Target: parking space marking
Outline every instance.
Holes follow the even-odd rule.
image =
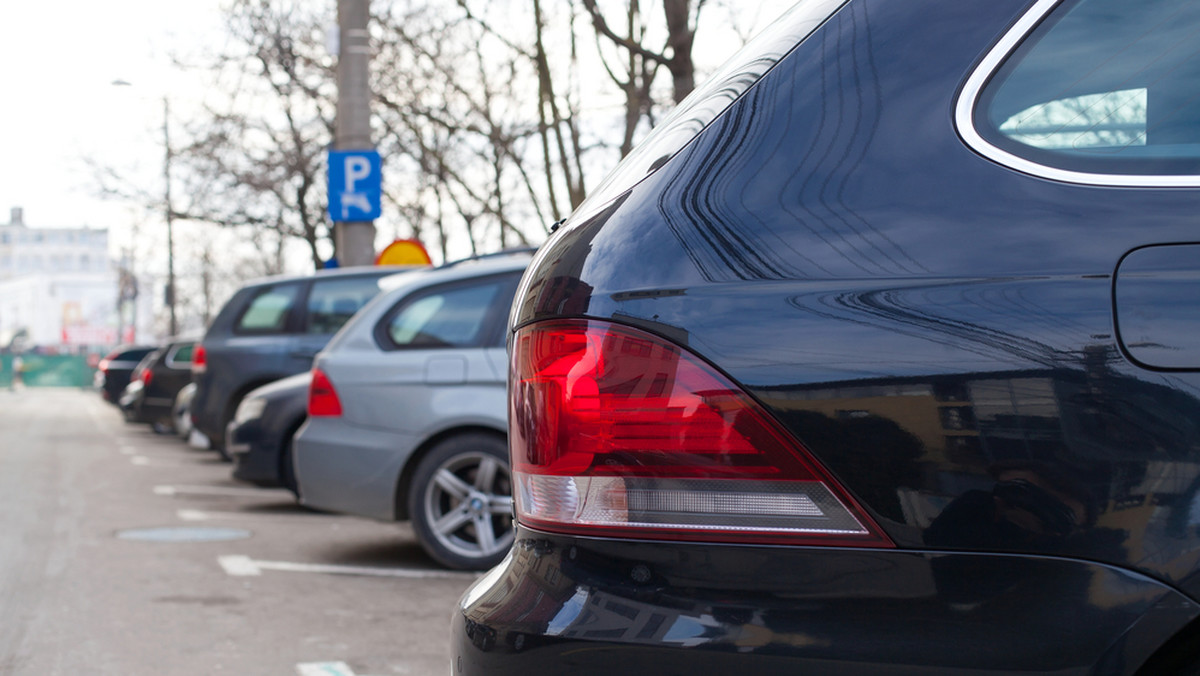
[[[241,512],[220,511],[216,512],[191,509],[179,509],[176,513],[177,518],[183,521],[196,522],[226,519],[242,520],[247,518],[260,521],[294,522],[296,516],[304,516],[303,512],[298,512],[294,515],[280,514],[261,514]]]
[[[343,662],[320,662],[318,663],[302,663],[297,665],[296,669],[299,676],[355,676],[355,674],[348,665]]]
[[[176,457],[161,455],[134,455],[128,456],[131,463],[136,466],[175,467],[181,467],[188,466],[188,463],[179,461]]]
[[[264,570],[358,576],[393,577],[416,579],[442,578],[459,579],[478,577],[479,573],[462,571],[434,570],[348,566],[325,564],[311,564],[254,560],[244,555],[227,555],[218,557],[218,562],[229,576],[260,576]]]
[[[274,493],[285,493],[287,489],[247,488],[212,486],[178,485],[158,485],[153,488],[154,494],[166,496],[187,495],[211,495],[238,496],[262,498],[270,496]]]

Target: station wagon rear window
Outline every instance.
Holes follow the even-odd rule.
[[[240,317],[235,328],[235,333],[275,333],[284,331],[291,310],[295,303],[300,287],[296,283],[265,288],[256,295]]]
[[[1192,0],[1076,0],[1059,3],[1043,0],[1030,13],[1046,15],[1027,37],[1012,36],[1011,52],[981,88],[970,122],[985,144],[1001,153],[982,152],[1003,162],[1014,157],[1050,171],[1031,172],[1071,180],[1071,175],[1055,175],[1055,170],[1077,174],[1141,177],[1161,176],[1200,177],[1200,4]],[[1165,185],[1196,183],[1166,180]],[[972,79],[978,83],[986,73],[977,73]],[[1153,183],[1134,179],[1129,184]],[[1110,179],[1101,183],[1121,183]]]

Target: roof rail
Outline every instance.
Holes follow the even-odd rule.
[[[441,269],[452,267],[467,262],[525,253],[535,253],[538,247],[515,247],[504,249],[499,251],[483,254],[478,254],[464,258],[444,263],[436,268]]]

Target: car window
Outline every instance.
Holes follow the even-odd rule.
[[[1200,175],[1200,4],[1192,0],[1146,0],[1138,3],[1113,0],[1079,0],[1061,4],[1012,54],[983,90],[973,118],[976,129],[987,142],[1011,154],[1045,166],[1078,172],[1130,175]]]
[[[309,296],[307,305],[308,315],[306,332],[314,334],[331,334],[338,330],[364,305],[380,292],[380,277],[359,277],[355,278],[316,281]]]
[[[385,336],[393,348],[406,348],[471,347],[480,345],[485,338],[484,327],[503,289],[511,286],[511,279],[494,279],[487,282],[455,286],[431,291],[405,300],[385,317]]]
[[[285,330],[290,312],[294,306],[300,289],[299,284],[282,284],[262,289],[256,294],[237,322],[234,332],[241,333],[270,333],[281,332]]]
[[[110,361],[139,361],[153,351],[153,348],[138,348],[124,351],[109,357]]]
[[[169,366],[180,368],[187,368],[191,364],[194,347],[194,343],[188,343],[175,346],[165,360]]]

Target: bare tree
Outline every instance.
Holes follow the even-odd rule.
[[[680,103],[695,87],[696,70],[692,54],[698,21],[706,0],[661,0],[666,38],[658,49],[647,46],[649,33],[643,13],[641,0],[627,0],[623,6],[624,33],[618,33],[596,0],[581,0],[590,17],[598,42],[606,41],[616,48],[625,58],[603,59],[605,69],[610,77],[625,94],[625,129],[621,149],[622,157],[631,150],[636,130],[641,120],[645,119],[652,125],[654,104],[651,91],[658,68],[664,67],[671,73],[673,103]],[[620,62],[621,68],[611,65],[612,60]]]
[[[404,213],[420,218],[437,230],[442,248],[456,231],[464,235],[472,251],[529,243],[533,237],[540,239],[554,214],[559,182],[541,165],[533,167],[536,157],[528,150],[543,128],[529,119],[534,110],[522,98],[522,85],[535,83],[535,62],[523,48],[507,40],[500,31],[461,5],[424,3],[417,7],[392,5],[386,13],[376,11],[379,30],[375,91],[377,100],[381,150],[386,152],[394,181],[397,172],[412,172],[409,180],[388,194]],[[415,232],[427,227],[414,225]]]
[[[275,240],[299,239],[306,244],[313,267],[322,266],[321,246],[329,241],[329,226],[325,217],[324,154],[331,139],[335,105],[335,89],[322,38],[322,14],[296,3],[238,0],[229,8],[228,23],[231,40],[225,52],[216,56],[213,66],[215,89],[223,95],[190,125],[192,141],[177,152],[177,161],[186,167],[186,193],[192,197],[181,211],[183,216],[228,226],[245,225],[275,233]]]

